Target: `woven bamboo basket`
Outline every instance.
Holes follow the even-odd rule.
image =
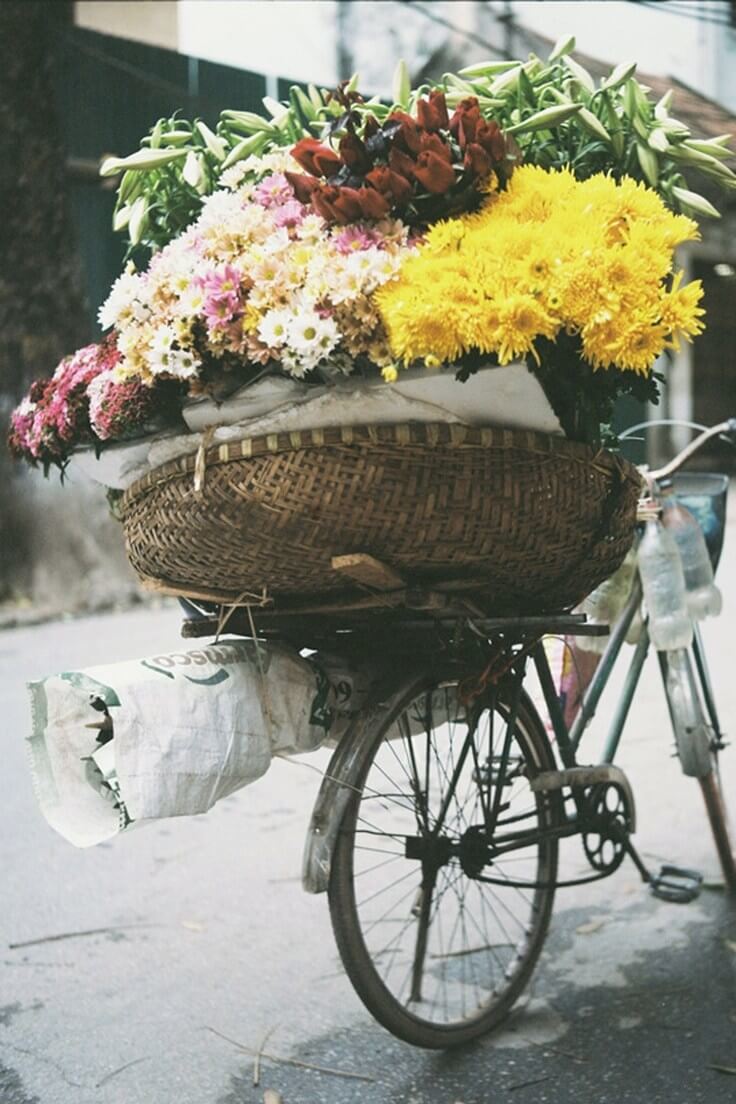
[[[573,606],[619,565],[632,542],[641,479],[634,467],[610,453],[535,432],[438,424],[359,426],[275,434],[217,446],[160,467],[128,488],[120,506],[129,558],[141,581],[153,588],[186,596],[233,602],[268,593],[276,607],[309,597],[349,602],[355,595],[333,567],[333,556],[362,552],[373,556],[419,585],[446,587],[470,595],[483,609],[495,614],[556,612]]]

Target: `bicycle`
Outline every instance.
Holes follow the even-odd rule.
[[[428,651],[419,622],[407,621],[402,633],[378,645],[390,648],[371,700],[338,746],[329,765],[313,813],[305,851],[304,886],[310,892],[327,891],[334,933],[343,964],[354,988],[372,1015],[395,1035],[419,1047],[444,1048],[463,1044],[500,1025],[528,982],[544,942],[556,889],[565,884],[557,880],[558,840],[580,834],[592,874],[571,884],[609,876],[628,855],[657,896],[676,901],[691,900],[699,890],[699,875],[670,866],[652,875],[634,849],[635,805],[629,781],[613,761],[650,644],[644,622],[601,763],[591,767],[578,765],[578,748],[642,599],[638,577],[570,731],[565,724],[542,640],[549,633],[585,634],[597,631],[577,615],[491,620],[472,625],[473,642],[438,654],[437,618]],[[736,892],[736,871],[718,770],[718,755],[724,744],[699,631],[691,648],[692,707],[701,723],[692,727],[697,743],[677,742],[683,770],[699,779],[727,887]],[[529,660],[536,670],[553,727],[555,750],[523,684]],[[736,430],[733,420],[705,432],[664,469],[650,474],[652,481],[674,471],[711,437]],[[658,653],[670,710],[665,654]],[[400,656],[411,657],[405,671],[394,669]]]
[[[346,973],[365,1006],[386,1029],[411,1044],[435,1049],[461,1045],[492,1030],[505,1019],[530,978],[546,937],[556,888],[609,877],[628,855],[657,897],[684,902],[698,895],[701,880],[698,873],[669,866],[652,875],[634,847],[635,803],[629,780],[613,762],[649,647],[647,624],[643,623],[601,762],[591,766],[578,764],[578,749],[642,600],[638,575],[573,724],[567,728],[543,643],[547,634],[599,635],[608,631],[577,614],[493,618],[470,615],[441,596],[405,589],[402,606],[369,623],[371,631],[332,627],[312,634],[311,646],[346,658],[371,689],[331,757],[315,804],[304,850],[303,886],[309,893],[327,892],[334,935]],[[689,726],[677,726],[668,687],[666,652],[659,659],[682,769],[699,780],[727,887],[736,892],[736,870],[718,769],[718,756],[724,745],[700,634],[696,631],[687,661]],[[591,875],[566,881],[557,879],[559,840],[580,835]],[[717,514],[715,532],[709,533],[713,560],[717,563],[725,518],[725,477],[700,477]],[[706,441],[725,432],[736,437],[736,418],[706,431],[665,468],[649,474],[650,484],[679,468]],[[554,736],[554,747],[523,682],[530,662],[536,670]],[[217,619],[195,610],[199,617],[184,635],[202,635]],[[243,620],[239,631],[251,636],[255,627]],[[237,611],[229,627],[239,632]]]

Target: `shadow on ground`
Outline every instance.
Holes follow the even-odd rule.
[[[687,917],[688,906],[662,906],[645,897],[625,912],[624,926],[643,926],[663,934],[660,944],[609,970],[604,921],[597,930],[588,910],[569,910],[559,914],[538,972],[535,992],[513,1014],[505,1031],[455,1053],[424,1052],[399,1043],[367,1017],[328,1037],[317,1038],[293,1052],[275,1035],[266,1049],[306,1064],[363,1075],[360,1080],[262,1060],[259,1087],[253,1086],[253,1059],[248,1060],[217,1104],[261,1104],[266,1087],[280,1092],[285,1104],[484,1104],[501,1100],[559,1104],[733,1104],[736,1094],[736,910],[721,892],[709,892]],[[607,937],[615,946],[621,934],[611,927]],[[669,914],[674,938],[667,936]],[[567,964],[578,967],[565,976]]]

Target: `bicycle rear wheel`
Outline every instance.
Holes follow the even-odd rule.
[[[361,778],[346,809],[336,843],[329,888],[330,911],[336,940],[347,974],[366,1007],[391,1033],[415,1045],[437,1049],[459,1045],[491,1030],[505,1018],[527,982],[541,949],[550,919],[557,868],[557,839],[550,831],[559,821],[559,795],[532,794],[528,778],[555,765],[544,729],[529,699],[522,693],[515,722],[507,696],[495,693],[468,712],[461,703],[457,679],[410,678],[393,711],[366,736],[372,744]],[[493,844],[517,838],[510,850],[490,863],[485,813],[496,811]]]

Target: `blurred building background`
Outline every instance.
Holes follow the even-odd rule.
[[[99,335],[95,314],[122,265],[123,248],[110,229],[115,192],[96,175],[102,156],[132,152],[155,120],[176,110],[214,125],[223,107],[260,110],[263,95],[283,98],[291,84],[311,81],[328,88],[357,70],[363,90],[389,96],[395,61],[405,58],[415,84],[484,59],[546,54],[559,34],[575,33],[581,58],[597,77],[622,60],[636,60],[657,98],[670,86],[675,90],[672,112],[701,137],[736,132],[736,2],[723,0],[654,0],[571,3],[456,0],[146,0],[81,0],[6,0],[0,7],[0,187],[14,219],[6,224],[0,284],[0,417],[4,420],[31,379],[50,373],[61,356]],[[54,473],[48,479],[13,467],[3,452],[0,458],[0,603],[59,611],[132,601],[140,593],[124,559],[119,526],[108,515],[102,489],[79,481],[60,490]],[[662,367],[669,379],[659,416],[711,423],[736,411],[736,377],[730,358],[736,332],[736,206],[734,202],[721,221],[704,224],[702,242],[689,246],[681,259],[689,274],[704,280],[709,323],[705,335]],[[657,435],[652,447],[661,453],[684,442],[688,432],[675,429]],[[640,421],[648,412],[630,402],[619,411],[619,423]],[[710,464],[733,463],[725,452],[710,455]]]

